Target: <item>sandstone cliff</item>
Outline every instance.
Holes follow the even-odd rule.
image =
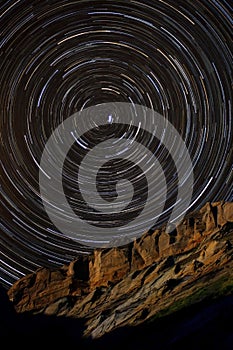
[[[96,339],[120,327],[132,325],[148,324],[155,319],[201,301],[216,298],[220,295],[233,295],[233,203],[229,202],[208,203],[200,210],[190,214],[169,234],[165,232],[165,227],[158,228],[153,232],[147,232],[139,239],[126,246],[109,249],[98,249],[88,256],[79,257],[69,264],[54,270],[43,268],[18,280],[8,291],[9,298],[18,314],[28,312],[35,314],[81,319],[85,320],[85,327],[82,336]]]

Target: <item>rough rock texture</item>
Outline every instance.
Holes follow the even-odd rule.
[[[84,336],[89,336],[96,339],[113,330],[123,326],[136,325],[148,322],[154,318],[180,308],[185,302],[194,303],[219,293],[228,294],[233,292],[233,203],[229,202],[206,203],[200,211],[187,215],[174,231],[168,234],[163,227],[146,233],[140,238],[126,246],[109,249],[97,249],[89,256],[79,257],[74,261],[53,271],[46,268],[41,268],[35,272],[20,279],[8,290],[8,296],[18,314],[28,311],[34,314],[38,314],[85,319],[85,325]]]

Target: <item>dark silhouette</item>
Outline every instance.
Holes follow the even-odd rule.
[[[9,300],[5,289],[1,286],[0,291],[0,340],[7,341],[8,347],[17,343],[17,346],[21,346],[25,349],[30,348],[34,345],[43,347],[47,345],[55,347],[63,345],[70,346],[74,349],[91,349],[95,350],[116,349],[121,349],[124,345],[129,350],[145,350],[149,349],[164,350],[181,349],[186,348],[191,349],[232,350],[233,338],[233,324],[232,320],[233,310],[233,296],[227,296],[211,302],[204,301],[200,303],[186,308],[170,315],[136,327],[130,326],[117,329],[97,339],[86,338],[82,335],[85,328],[85,320],[79,319],[73,319],[66,317],[47,316],[41,314],[33,315],[29,313],[17,314],[14,310],[13,306]]]

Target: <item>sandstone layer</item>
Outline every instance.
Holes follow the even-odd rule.
[[[188,303],[194,304],[208,298],[214,298],[220,294],[229,295],[233,293],[233,202],[208,203],[202,209],[186,216],[173,232],[166,233],[165,226],[143,234],[142,237],[125,246],[108,249],[96,249],[91,255],[78,257],[68,265],[55,269],[41,268],[17,281],[8,291],[8,296],[18,314],[27,312],[38,314],[67,317],[85,320],[85,329],[82,336],[96,339],[120,327],[140,325],[179,309]]]

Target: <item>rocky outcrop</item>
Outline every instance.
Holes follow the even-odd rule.
[[[81,256],[74,261],[55,270],[42,268],[18,280],[8,291],[9,298],[18,313],[30,312],[34,314],[38,314],[85,319],[86,328],[83,335],[98,338],[119,327],[131,325],[138,325],[182,307],[185,302],[192,303],[219,294],[233,292],[233,202],[216,202],[207,204],[197,212],[188,214],[172,233],[167,233],[164,226],[152,232],[147,232],[140,238],[125,246],[109,249],[98,249],[88,256]]]

